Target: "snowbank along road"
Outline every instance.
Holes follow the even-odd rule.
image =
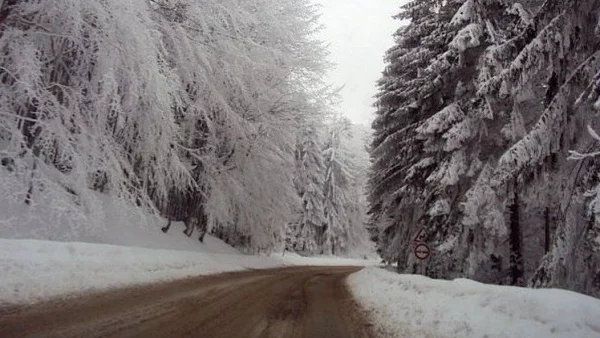
[[[157,285],[119,290],[64,300],[58,300],[28,307],[17,307],[0,309],[0,337],[42,336],[47,337],[232,337],[322,337],[333,338],[372,337],[369,324],[347,290],[345,279],[348,275],[361,269],[356,267],[294,267],[278,269],[248,271],[201,277]]]

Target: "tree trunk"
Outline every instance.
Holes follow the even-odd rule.
[[[545,226],[544,230],[545,234],[544,247],[544,253],[547,254],[550,250],[550,211],[549,207],[546,207],[544,214],[545,220]]]
[[[34,187],[34,183],[35,173],[37,169],[37,158],[34,158],[33,163],[28,191],[27,192],[25,200],[25,204],[30,205],[31,205],[33,192]]]
[[[161,231],[164,233],[167,233],[169,230],[171,226],[172,222],[171,217],[169,217],[168,220],[168,222],[166,226],[162,228],[161,227]]]
[[[517,187],[515,183],[513,201],[509,207],[510,215],[510,263],[511,285],[523,285],[523,276],[524,272],[522,250],[522,238],[520,222],[520,216],[519,197]]]

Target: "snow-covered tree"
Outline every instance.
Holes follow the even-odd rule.
[[[301,199],[300,216],[298,223],[295,227],[297,231],[296,250],[315,253],[321,253],[323,247],[326,239],[326,234],[328,227],[324,212],[324,183],[325,165],[322,150],[322,138],[321,131],[316,125],[316,121],[304,126],[299,136],[298,145],[296,151],[296,160],[297,166],[296,185],[298,193]]]
[[[0,3],[0,50],[0,101],[4,111],[0,116],[1,155],[3,162],[11,163],[12,173],[29,186],[22,196],[24,202],[35,204],[37,194],[60,193],[82,205],[81,213],[87,213],[97,205],[95,190],[147,208],[171,219],[179,219],[205,230],[225,235],[226,239],[251,249],[278,247],[283,240],[284,225],[289,222],[298,200],[293,183],[295,132],[303,121],[325,113],[329,91],[321,80],[325,67],[325,46],[313,37],[319,28],[316,7],[307,1],[176,0],[80,1],[51,0],[47,1],[5,1]]]
[[[594,1],[502,1],[466,0],[453,2],[414,2],[404,7],[404,16],[412,21],[397,33],[397,45],[388,52],[388,66],[380,83],[381,92],[378,98],[378,117],[374,123],[375,139],[371,153],[373,160],[370,183],[371,227],[386,260],[398,260],[400,269],[447,278],[461,276],[496,283],[524,284],[529,279],[534,286],[560,286],[592,294],[599,292],[595,217],[588,215],[585,201],[597,179],[597,162],[589,158],[579,162],[567,161],[569,149],[587,153],[593,150],[594,139],[579,132],[588,122],[594,125],[597,118],[593,110],[597,95],[596,88],[598,70],[597,29],[599,4]],[[431,259],[419,263],[410,256],[410,241],[419,227],[426,229],[426,240],[433,250]],[[437,49],[428,48],[431,41],[437,41]],[[442,29],[445,39],[440,39],[436,29]],[[413,85],[419,80],[427,78],[426,84]]]
[[[386,261],[399,261],[399,269],[405,269],[409,264],[411,248],[410,239],[421,227],[428,228],[430,237],[443,230],[438,228],[447,218],[456,193],[445,188],[457,185],[460,175],[466,174],[467,159],[461,151],[463,139],[471,137],[470,124],[465,119],[460,100],[468,92],[458,75],[467,65],[467,57],[463,55],[467,50],[479,46],[481,35],[480,29],[462,19],[457,19],[454,14],[465,7],[456,1],[441,2],[435,1],[412,1],[403,7],[398,18],[411,20],[407,26],[400,28],[396,34],[396,45],[387,54],[388,65],[379,83],[380,91],[377,102],[378,115],[373,125],[375,135],[371,154],[373,162],[370,184],[371,198],[371,228],[381,244],[379,250]],[[462,72],[465,82],[468,73]]]
[[[366,152],[366,139],[361,139],[360,130],[347,119],[343,118],[337,118],[328,124],[328,136],[324,149],[325,165],[324,210],[326,222],[328,226],[327,236],[324,248],[325,253],[340,254],[367,254],[370,250],[365,240],[368,236],[365,229],[366,219],[366,208],[365,191],[367,167],[367,161],[361,158]],[[353,143],[354,137],[359,139]]]
[[[190,185],[191,178],[172,144],[177,144],[179,129],[170,110],[175,100],[171,93],[172,73],[162,57],[165,46],[154,35],[155,22],[145,2],[138,6],[128,6],[119,2],[103,3],[57,1],[2,2],[2,58],[2,82],[0,97],[5,112],[2,116],[2,126],[6,131],[8,147],[4,150],[21,171],[30,171],[32,176],[44,181],[45,188],[59,186],[70,194],[85,197],[88,187],[103,190],[111,190],[112,195],[152,206],[152,199],[163,200],[168,196],[169,187]],[[42,185],[37,185],[32,181],[27,197],[28,201]]]
[[[400,28],[395,35],[396,45],[387,52],[386,57],[388,64],[378,85],[380,89],[376,102],[377,114],[373,123],[374,135],[371,150],[372,165],[369,182],[369,197],[371,218],[369,227],[373,237],[377,240],[379,253],[385,260],[406,262],[400,241],[407,237],[411,225],[415,219],[413,214],[419,202],[417,186],[419,178],[411,180],[408,173],[417,169],[414,165],[425,163],[421,157],[423,144],[415,139],[415,128],[424,117],[419,112],[420,103],[418,99],[420,88],[433,79],[426,77],[423,71],[437,54],[441,53],[439,41],[426,41],[438,24],[434,8],[435,1],[412,1],[402,7],[402,12],[397,18],[401,20],[408,19],[412,21],[408,26]]]

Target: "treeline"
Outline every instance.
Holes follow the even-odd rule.
[[[598,149],[598,139],[585,128],[599,129],[600,59],[599,2],[594,0],[570,1],[538,0],[514,1],[485,0],[409,1],[396,18],[411,21],[395,32],[396,45],[386,53],[387,66],[380,81],[371,155],[372,159],[369,187],[371,233],[386,261],[398,263],[398,270],[443,278],[467,277],[490,283],[567,288],[600,297],[600,225],[597,220],[598,206],[598,173],[600,161],[589,153]],[[432,253],[429,259],[420,262],[412,253],[413,237],[423,228]]]
[[[307,141],[305,133],[311,125],[324,134],[326,129],[338,130],[330,113],[335,93],[323,83],[327,52],[323,43],[313,37],[319,29],[317,8],[306,0],[213,1],[209,0],[93,0],[79,1],[57,0],[0,1],[0,174],[20,180],[26,188],[14,194],[33,209],[50,194],[57,194],[78,205],[83,214],[98,204],[98,193],[111,196],[158,214],[171,221],[184,221],[191,230],[208,231],[237,246],[251,250],[283,249],[287,236],[310,236],[319,246],[306,248],[312,252],[346,252],[352,250],[346,211],[337,207],[346,192],[354,187],[358,167],[340,166],[353,156],[339,152],[339,137],[335,133],[317,148],[323,160],[321,190],[326,217],[308,215],[306,204],[309,192],[299,182],[309,168],[297,167],[304,158],[301,148]]]

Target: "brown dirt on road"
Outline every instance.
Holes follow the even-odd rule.
[[[249,338],[253,337],[330,338],[352,338],[373,337],[368,323],[346,287],[345,277],[361,268],[353,267],[295,267],[281,269],[249,271],[194,278],[175,282],[113,291],[64,300],[59,300],[22,308],[0,309],[0,337],[204,337]]]

